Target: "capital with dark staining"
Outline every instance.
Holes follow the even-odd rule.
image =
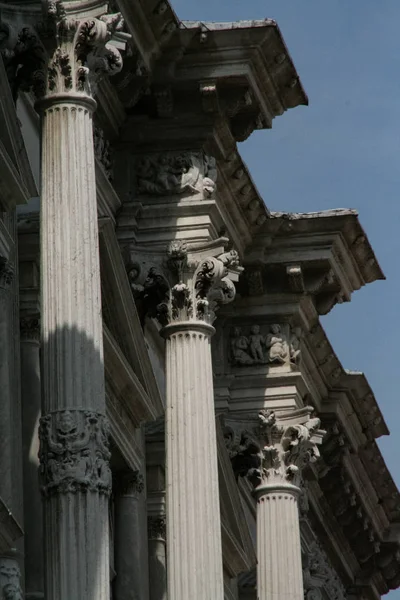
[[[325,432],[320,429],[320,418],[312,417],[313,407],[304,408],[278,414],[269,410],[261,410],[252,425],[248,424],[241,432],[235,434],[233,429],[226,429],[225,434],[226,444],[236,475],[247,476],[256,489],[268,485],[287,483],[300,487],[302,471],[309,463],[314,462],[319,458],[318,446],[321,442]]]
[[[133,258],[127,262],[127,272],[133,294],[140,312],[144,315],[157,319],[164,326],[180,322],[201,321],[211,325],[215,318],[215,313],[219,306],[231,302],[235,297],[235,283],[243,269],[239,265],[239,256],[235,250],[223,251],[227,240],[223,238],[199,248],[181,241],[175,241],[170,244],[164,257],[157,266],[152,266],[146,270],[142,269]]]

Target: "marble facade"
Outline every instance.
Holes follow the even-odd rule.
[[[364,373],[346,371],[331,346],[319,319],[360,288],[384,277],[356,212],[342,209],[315,213],[275,213],[264,204],[238,151],[238,143],[308,100],[277,24],[272,19],[225,24],[180,21],[167,0],[15,1],[0,2],[0,463],[0,595],[7,600],[277,600],[375,600],[400,585],[399,494],[375,440],[389,432]]]

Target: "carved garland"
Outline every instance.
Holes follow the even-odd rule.
[[[111,491],[111,471],[109,467],[110,452],[108,445],[109,426],[106,417],[95,412],[84,410],[75,409],[57,411],[41,418],[39,431],[40,447],[39,451],[41,488],[43,495],[47,497],[59,493],[72,493],[93,491],[103,494],[109,495]]]

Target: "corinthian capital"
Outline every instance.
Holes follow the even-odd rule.
[[[243,269],[239,265],[239,257],[236,251],[224,252],[225,238],[221,239],[201,247],[194,247],[179,241],[172,242],[168,247],[165,259],[159,268],[149,267],[146,278],[142,275],[138,264],[132,261],[127,266],[132,292],[137,303],[143,307],[149,316],[157,318],[163,326],[179,322],[202,321],[211,325],[215,318],[215,311],[223,304],[231,302],[235,296],[235,283]]]
[[[277,415],[272,411],[264,410],[260,411],[257,418],[257,423],[253,423],[239,433],[228,427],[225,434],[227,448],[231,458],[234,469],[238,475],[247,476],[258,489],[264,486],[285,483],[290,483],[298,487],[300,486],[302,470],[310,463],[316,461],[319,456],[318,446],[321,442],[325,432],[320,429],[320,419],[310,416],[313,412],[313,407],[305,407],[301,409]]]
[[[49,95],[76,92],[94,96],[97,83],[104,75],[112,75],[120,71],[122,67],[122,60],[120,52],[110,43],[112,35],[122,18],[120,14],[82,20],[70,16],[59,19],[55,24],[57,45],[52,53],[47,69],[47,73],[38,71],[35,75],[36,80],[43,78],[42,94]]]
[[[93,3],[83,19],[80,11],[74,12],[74,3],[63,4],[60,0],[48,0],[43,2],[44,16],[39,22],[35,16],[26,17],[28,22],[21,27],[19,22],[3,23],[0,32],[0,49],[3,56],[10,84],[15,98],[19,89],[27,90],[32,88],[38,98],[60,94],[71,94],[76,93],[94,96],[98,81],[106,75],[113,75],[122,69],[122,59],[119,50],[112,44],[111,39],[115,31],[122,26],[122,14],[101,15],[102,5],[95,9]]]

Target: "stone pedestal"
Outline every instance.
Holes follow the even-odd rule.
[[[166,550],[166,518],[164,514],[158,516],[152,515],[148,517],[148,536],[149,558],[149,596],[150,600],[166,600],[167,596]]]
[[[37,316],[24,316],[20,322],[21,356],[21,385],[22,419],[23,461],[24,485],[24,516],[25,546],[25,600],[38,600],[44,596],[43,528],[42,502],[38,485],[39,463],[38,458],[39,446],[38,431],[41,412],[41,390],[40,367],[40,324]]]
[[[146,507],[144,495],[144,485],[143,476],[137,472],[131,472],[122,476],[119,480],[115,490],[115,567],[116,575],[114,587],[115,595],[115,600],[145,600],[149,597],[148,586],[148,568],[147,553],[142,549],[146,547]]]
[[[117,71],[121,68],[121,58],[117,50],[106,45],[119,18],[110,16],[102,20],[98,19],[105,7],[92,2],[90,20],[72,13],[74,6],[67,6],[65,15],[53,14],[57,46],[50,59],[47,77],[43,82],[37,81],[37,90],[45,95],[36,103],[42,122],[41,207],[41,301],[43,398],[40,431],[41,488],[44,499],[44,532],[46,597],[52,600],[90,599],[105,600],[109,599],[109,548],[108,505],[111,488],[111,472],[109,467],[108,426],[105,414],[105,401],[96,190],[92,114],[97,105],[92,97],[96,76],[106,69]]]

